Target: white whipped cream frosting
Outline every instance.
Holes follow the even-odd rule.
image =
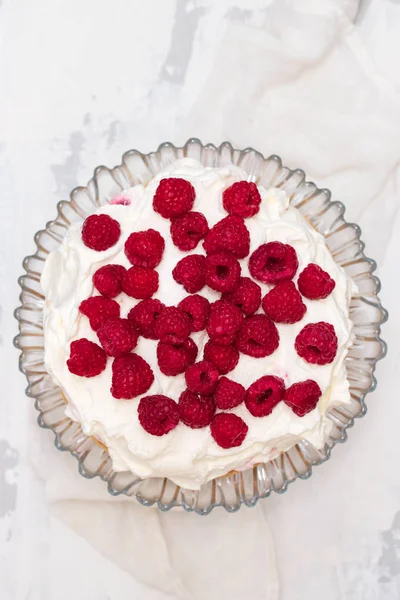
[[[226,216],[222,203],[222,191],[235,181],[247,179],[247,174],[233,164],[222,168],[207,168],[192,159],[183,159],[163,170],[145,187],[138,185],[125,192],[131,200],[131,205],[107,205],[96,212],[111,215],[120,223],[122,232],[118,243],[106,251],[96,252],[85,246],[81,239],[81,224],[71,226],[61,245],[47,257],[41,281],[46,299],[44,326],[46,368],[54,380],[62,389],[67,400],[66,415],[81,423],[85,434],[94,436],[108,448],[115,471],[129,470],[143,478],[153,476],[168,477],[177,484],[192,489],[197,489],[204,483],[220,475],[271,459],[303,439],[318,448],[323,446],[332,424],[325,414],[329,408],[351,402],[344,360],[352,340],[352,325],[349,315],[350,298],[355,291],[353,282],[331,256],[324,239],[289,202],[287,194],[281,190],[258,188],[262,198],[259,214],[245,221],[251,238],[250,254],[262,243],[278,241],[292,245],[298,254],[299,268],[295,277],[311,262],[320,265],[337,282],[334,291],[324,300],[314,301],[303,299],[308,309],[303,319],[293,325],[277,324],[280,338],[279,348],[267,358],[254,358],[241,354],[238,365],[227,376],[247,387],[264,374],[274,374],[283,378],[287,387],[296,382],[312,378],[318,383],[323,393],[315,409],[303,417],[297,417],[284,402],[280,402],[268,417],[254,418],[243,404],[232,411],[244,419],[250,429],[241,447],[222,449],[212,438],[209,427],[195,430],[180,423],[174,430],[161,437],[151,436],[141,426],[136,415],[140,397],[130,400],[116,400],[110,393],[112,359],[108,360],[106,369],[96,378],[84,378],[71,374],[66,366],[71,341],[83,337],[98,343],[96,333],[90,328],[88,319],[78,312],[80,301],[96,293],[91,278],[98,268],[109,263],[131,266],[124,253],[124,243],[132,232],[154,228],[164,236],[166,246],[162,261],[157,269],[160,276],[160,286],[155,296],[168,305],[175,305],[187,295],[183,287],[174,281],[171,270],[185,254],[173,245],[169,231],[170,223],[152,210],[152,199],[159,182],[164,177],[182,177],[191,182],[196,190],[194,209],[205,214],[210,227]],[[309,364],[297,355],[294,346],[295,337],[306,324],[325,320],[334,326],[338,339],[338,352],[333,363],[323,366]],[[156,342],[141,337],[135,351],[147,360],[154,372],[154,382],[146,394],[164,394],[177,401],[185,386],[184,375],[169,377],[160,372],[156,357]],[[121,317],[125,317],[138,301],[121,293],[116,299],[121,305]],[[192,335],[199,349],[198,360],[202,358],[202,349],[208,338],[204,331]],[[200,293],[212,302],[221,296],[206,286]],[[249,276],[247,259],[241,261],[242,275]],[[192,253],[204,253],[201,242]],[[261,283],[263,296],[271,288]]]

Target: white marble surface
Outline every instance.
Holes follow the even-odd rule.
[[[0,359],[3,392],[0,407],[0,575],[2,600],[68,600],[121,600],[126,597],[165,600],[167,595],[149,590],[100,554],[48,512],[45,486],[31,466],[30,455],[37,431],[32,427],[36,417],[31,401],[24,396],[25,381],[17,370],[17,352],[11,347],[17,326],[11,315],[18,302],[17,278],[22,258],[33,251],[33,233],[54,215],[56,201],[65,197],[76,184],[87,182],[96,164],[116,165],[123,151],[133,146],[148,151],[167,139],[181,143],[191,134],[218,142],[226,137],[238,146],[253,145],[265,153],[280,153],[289,166],[305,168],[317,184],[329,186],[335,197],[346,202],[348,218],[362,226],[368,254],[378,261],[383,287],[381,297],[391,316],[382,334],[389,344],[389,355],[377,368],[378,390],[368,398],[368,415],[350,432],[348,442],[336,448],[330,461],[317,469],[310,480],[296,482],[285,496],[269,498],[261,505],[274,535],[282,600],[392,600],[400,598],[400,457],[397,446],[400,411],[397,374],[400,366],[400,315],[397,303],[400,241],[399,184],[400,139],[398,135],[400,108],[399,36],[400,4],[399,0],[297,0],[295,16],[290,0],[112,0],[1,0],[0,5],[0,287],[1,320]],[[240,55],[218,78],[223,39],[247,55],[249,76],[232,89],[230,75],[240,68]],[[337,7],[347,20],[342,32],[349,52],[348,67],[335,70]],[[250,40],[241,38],[244,27],[256,38],[267,32],[265,74],[249,50]],[[304,77],[310,77],[309,86],[321,65],[321,95],[309,97],[294,86]],[[299,70],[276,74],[273,66],[289,51],[299,54]],[[332,15],[321,30],[312,28],[304,15],[309,11]],[[312,37],[307,56],[302,56],[304,27]],[[371,87],[352,75],[356,62]],[[222,92],[234,89],[238,117],[232,110],[232,100]],[[292,123],[291,134],[280,135],[284,123]],[[53,453],[50,434],[40,432],[47,437],[48,453]],[[249,556],[256,570],[262,569],[255,556]],[[325,94],[334,94],[335,104],[330,106]],[[254,127],[252,109],[262,125]],[[334,79],[323,79],[329,68]],[[293,26],[285,28],[286,14]],[[357,192],[348,183],[357,181]],[[322,49],[316,51],[319,35]],[[358,96],[362,84],[367,91]]]

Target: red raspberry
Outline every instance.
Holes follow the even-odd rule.
[[[223,448],[226,449],[239,446],[243,443],[248,431],[248,426],[240,417],[232,413],[226,413],[222,412],[215,415],[210,427],[212,436],[218,445]]]
[[[322,268],[315,264],[311,263],[300,273],[298,280],[298,287],[302,295],[312,300],[320,299],[324,299],[332,292],[335,287],[335,281]]]
[[[245,218],[253,217],[259,210],[259,206],[261,202],[261,197],[255,183],[244,181],[240,181],[233,184],[223,192],[223,205],[226,211],[230,214]]]
[[[122,265],[108,264],[98,269],[93,276],[92,280],[95,288],[99,291],[99,293],[108,298],[114,298],[121,292],[122,280],[126,270]]]
[[[322,393],[318,384],[312,380],[306,380],[306,381],[295,383],[286,390],[284,397],[284,402],[289,406],[290,406],[295,414],[301,417],[303,416],[315,408]]]
[[[250,248],[250,235],[243,218],[233,215],[229,215],[217,223],[212,228],[207,234],[203,243],[203,246],[207,253],[209,254],[221,251],[226,251],[241,259],[245,258],[249,254]]]
[[[191,210],[193,206],[195,198],[195,190],[191,183],[181,178],[167,178],[161,180],[155,193],[153,200],[153,209],[165,218],[173,218],[181,216]]]
[[[132,320],[139,332],[143,337],[155,340],[157,339],[155,328],[156,322],[165,306],[159,299],[145,299],[140,302],[129,311],[128,315],[128,319]]]
[[[179,422],[179,409],[177,403],[173,400],[163,395],[150,395],[141,399],[138,406],[138,418],[141,425],[146,432],[152,435],[159,436],[165,435],[175,428]]]
[[[304,327],[297,336],[295,340],[295,348],[299,356],[308,362],[312,364],[324,365],[333,362],[337,352],[338,342],[334,328],[331,324],[324,322],[316,322],[318,323],[309,324]]]
[[[82,301],[79,307],[80,312],[89,318],[90,326],[96,332],[102,324],[110,320],[113,320],[119,317],[120,313],[120,306],[116,301],[100,296],[94,296]]]
[[[240,384],[225,377],[221,377],[218,382],[217,387],[214,393],[214,398],[219,409],[226,410],[231,409],[242,403],[245,397],[245,388]]]
[[[119,399],[131,399],[147,392],[154,380],[153,371],[147,362],[140,356],[134,353],[130,353],[123,356],[118,357],[113,360],[112,367],[112,378],[111,393],[114,398]]]
[[[254,251],[249,260],[249,270],[252,277],[262,282],[270,284],[275,284],[281,281],[292,279],[296,272],[298,267],[298,261],[296,251],[292,246],[278,242],[270,242],[262,245]]]
[[[212,422],[215,412],[215,402],[212,396],[201,396],[189,390],[185,390],[180,396],[178,405],[179,407],[180,419],[184,424],[193,429],[202,428],[208,426]]]
[[[273,353],[279,347],[279,333],[274,323],[267,317],[261,314],[257,314],[247,318],[238,333],[236,339],[236,344],[239,351],[250,356],[258,358],[264,357]]]
[[[188,315],[191,323],[191,332],[197,332],[203,330],[207,324],[210,312],[210,304],[208,300],[202,296],[197,294],[188,296],[181,301],[177,306]]]
[[[177,283],[182,284],[185,289],[188,293],[195,293],[201,290],[205,284],[205,271],[206,257],[202,255],[192,254],[192,255],[185,257],[178,262],[172,272],[173,277]]]
[[[245,315],[252,315],[257,311],[261,303],[261,287],[249,277],[240,277],[238,285],[232,293],[224,295],[224,297],[240,308]]]
[[[126,256],[132,265],[146,267],[153,269],[158,266],[162,258],[165,246],[165,243],[163,238],[157,230],[149,229],[145,231],[135,232],[131,234],[126,241],[124,249]]]
[[[266,295],[263,299],[262,304],[263,309],[267,316],[271,318],[274,322],[281,323],[292,324],[301,320],[307,309],[295,285],[292,281],[284,281],[279,283],[271,290]]]
[[[85,338],[84,338],[71,342],[70,349],[70,357],[67,361],[67,366],[70,372],[81,377],[93,377],[98,375],[106,368],[107,357],[104,351],[101,347]]]
[[[158,290],[159,282],[159,278],[158,273],[154,270],[146,267],[138,266],[132,266],[125,274],[122,283],[122,289],[127,295],[137,299],[145,299],[149,298]]]
[[[205,359],[213,363],[217,368],[220,374],[226,374],[235,368],[239,360],[239,352],[234,345],[225,346],[209,340],[204,347],[203,354]]]
[[[205,279],[206,283],[210,288],[222,293],[225,292],[232,292],[238,284],[241,272],[241,268],[238,260],[233,255],[226,252],[219,252],[207,256],[206,261]]]
[[[174,336],[179,341],[181,341],[189,336],[191,332],[191,325],[189,317],[184,311],[177,307],[171,306],[163,309],[160,314],[155,323],[155,333],[158,339],[162,340],[163,342],[166,336]]]
[[[254,417],[263,417],[269,415],[277,404],[283,399],[285,392],[285,388],[284,381],[278,377],[270,375],[266,375],[251,384],[246,393],[245,402],[247,408]]]
[[[193,250],[204,237],[208,231],[208,224],[204,215],[198,212],[188,212],[187,214],[172,221],[170,230],[173,244],[183,251],[188,251]]]
[[[219,374],[214,364],[204,360],[189,366],[185,373],[185,378],[187,386],[189,390],[206,396],[212,394],[216,386],[218,380]]]
[[[90,248],[97,251],[104,251],[116,244],[120,237],[121,229],[118,222],[106,214],[88,216],[82,225],[82,240],[85,245]]]
[[[178,341],[174,336],[168,336],[164,342],[160,341],[157,346],[157,358],[159,367],[162,373],[169,376],[175,376],[184,372],[185,372],[188,367],[195,362],[198,350],[194,341],[189,337],[182,341]]]
[[[207,328],[207,332],[211,340],[219,344],[226,345],[231,344],[236,334],[243,322],[243,315],[238,307],[226,300],[222,299],[215,302],[211,305],[210,316]]]
[[[105,322],[98,330],[97,333],[100,343],[108,356],[116,357],[130,352],[136,347],[138,339],[138,333],[133,322],[127,319],[115,319],[117,320]]]

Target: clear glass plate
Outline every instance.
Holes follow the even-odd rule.
[[[68,451],[78,459],[80,473],[87,478],[99,476],[107,483],[109,492],[114,495],[125,494],[148,506],[156,503],[162,511],[178,506],[205,515],[218,505],[229,511],[237,511],[241,505],[254,506],[260,498],[266,498],[272,491],[283,493],[295,478],[309,478],[313,466],[327,460],[335,444],[346,440],[348,428],[366,412],[365,395],[376,388],[375,365],[386,354],[386,344],[380,339],[380,326],[388,317],[379,300],[380,282],[374,274],[376,263],[363,254],[364,245],[360,238],[361,230],[357,225],[345,223],[343,203],[331,201],[329,191],[306,181],[304,171],[285,168],[278,156],[264,157],[254,149],[236,150],[227,142],[218,147],[211,144],[204,145],[197,139],[191,139],[179,149],[170,143],[163,143],[155,153],[143,154],[133,149],[124,154],[121,165],[111,169],[99,165],[87,186],[73,189],[69,201],[59,201],[57,218],[35,235],[37,253],[24,259],[23,266],[26,273],[18,279],[22,290],[20,298],[21,306],[15,311],[20,333],[15,339],[15,346],[21,351],[20,368],[28,380],[27,395],[35,400],[39,426],[54,431],[56,448]],[[243,472],[234,472],[203,485],[199,491],[183,489],[165,478],[140,479],[129,472],[115,472],[106,448],[94,439],[83,434],[81,426],[64,415],[66,399],[45,370],[44,361],[43,316],[44,298],[40,283],[41,272],[47,255],[59,245],[71,223],[80,222],[123,190],[139,183],[145,184],[157,173],[175,160],[184,157],[195,158],[205,165],[215,167],[233,163],[244,169],[251,180],[266,187],[279,187],[289,194],[290,200],[325,238],[334,258],[356,282],[360,294],[352,299],[350,311],[354,325],[355,341],[348,354],[346,363],[351,393],[351,406],[332,409],[329,413],[333,426],[331,435],[322,449],[317,449],[304,440],[274,460],[257,465]]]

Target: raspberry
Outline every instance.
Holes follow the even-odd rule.
[[[235,368],[239,360],[239,352],[234,345],[225,346],[209,340],[204,347],[203,354],[205,359],[213,363],[217,368],[220,374],[226,374]]]
[[[284,402],[291,407],[293,411],[296,415],[301,417],[303,416],[315,408],[322,393],[318,384],[312,380],[308,380],[300,382],[294,384],[287,389],[284,396]]]
[[[248,426],[240,417],[232,413],[226,413],[222,412],[215,415],[210,427],[212,436],[217,444],[224,449],[241,446],[248,432]]]
[[[135,325],[139,332],[143,337],[155,340],[157,339],[155,328],[156,322],[165,306],[160,300],[154,299],[145,299],[140,302],[129,311],[128,317]]]
[[[219,292],[232,292],[238,284],[241,272],[241,268],[238,260],[232,255],[226,252],[218,252],[214,254],[208,255],[206,259],[205,280],[207,285],[211,288]]]
[[[283,399],[285,391],[284,381],[278,377],[270,375],[266,375],[251,384],[246,393],[245,402],[247,408],[254,417],[263,417],[269,415],[277,404]]]
[[[136,347],[138,339],[138,333],[133,322],[127,319],[117,319],[115,320],[106,322],[98,329],[97,333],[100,343],[108,356],[116,357],[128,353]]]
[[[173,400],[163,395],[150,395],[141,399],[138,406],[138,418],[141,425],[146,432],[152,435],[159,436],[165,435],[175,428],[179,422],[179,409],[177,403]]]
[[[168,336],[164,342],[160,341],[157,346],[157,358],[159,367],[162,373],[169,376],[175,376],[184,372],[185,372],[188,367],[195,362],[198,350],[194,341],[189,337],[182,341],[178,341],[174,336]]]
[[[109,320],[113,320],[119,317],[120,313],[120,306],[116,301],[100,296],[94,296],[82,301],[79,307],[80,312],[89,318],[91,328],[95,331],[99,329],[101,325]]]
[[[249,277],[240,277],[238,285],[232,293],[224,295],[224,297],[240,308],[245,315],[252,315],[257,311],[261,303],[261,287]]]
[[[104,251],[116,244],[120,236],[121,230],[119,223],[106,214],[88,216],[82,225],[82,240],[85,245],[90,248],[97,251]]]
[[[155,193],[153,200],[153,209],[165,218],[175,218],[183,215],[192,209],[195,198],[195,190],[191,183],[181,178],[167,178],[161,180]]]
[[[184,311],[177,307],[171,306],[163,309],[156,321],[155,326],[155,333],[158,339],[162,340],[163,342],[166,336],[174,336],[179,341],[181,341],[189,336],[191,332],[191,325],[189,317]]]
[[[71,373],[83,377],[93,377],[98,375],[106,368],[107,357],[104,351],[101,347],[85,338],[84,338],[71,342],[70,349],[70,357],[67,361],[67,367]]]
[[[338,342],[334,328],[331,324],[324,322],[316,322],[318,323],[309,324],[304,327],[297,336],[295,340],[295,348],[299,356],[308,362],[312,364],[324,365],[333,362],[337,352]]]
[[[163,238],[157,230],[149,229],[145,231],[135,232],[131,234],[126,241],[124,249],[126,257],[132,265],[146,267],[153,269],[158,266],[162,258],[165,246],[165,243]]]
[[[187,369],[185,373],[185,378],[187,386],[189,390],[206,396],[212,394],[216,386],[218,380],[219,374],[214,364],[205,360],[203,360],[194,364]]]
[[[210,304],[208,300],[202,296],[195,294],[185,298],[178,304],[178,308],[184,311],[189,317],[191,324],[191,332],[197,332],[203,330],[207,324],[210,312]]]
[[[185,257],[178,262],[172,272],[173,277],[177,283],[182,284],[185,289],[188,293],[195,293],[201,290],[205,284],[205,271],[206,257],[202,255],[192,254],[192,255]]]
[[[238,307],[226,300],[222,299],[215,302],[211,305],[210,316],[207,328],[207,332],[211,340],[222,345],[227,345],[231,344],[236,334],[243,322],[243,315]]]
[[[108,264],[98,269],[93,276],[92,280],[95,288],[99,291],[100,294],[108,298],[115,298],[121,291],[122,280],[126,270],[122,265]]]
[[[158,273],[154,270],[146,267],[138,266],[134,266],[126,271],[122,283],[122,289],[127,295],[137,299],[145,299],[149,298],[158,290],[159,282],[159,278]]]
[[[267,316],[277,323],[281,323],[292,324],[301,320],[307,309],[295,285],[292,281],[284,281],[279,283],[263,298],[262,305],[263,309]]]
[[[225,377],[221,377],[218,382],[217,387],[214,393],[214,397],[216,404],[219,409],[225,410],[233,408],[237,406],[243,402],[245,395],[245,388],[240,384]]]
[[[278,242],[270,242],[262,245],[254,251],[249,260],[249,270],[252,277],[262,282],[270,284],[275,284],[281,281],[292,279],[296,272],[298,267],[298,263],[296,251],[292,246]]]
[[[278,348],[279,342],[279,333],[274,323],[267,317],[261,314],[257,314],[251,317],[247,317],[236,338],[236,344],[239,351],[247,355],[258,358],[264,357],[270,355]]]
[[[311,263],[301,272],[298,278],[298,287],[302,295],[311,300],[322,299],[326,298],[331,293],[335,287],[335,281],[322,268],[315,264]]]
[[[250,248],[250,235],[245,224],[244,220],[240,217],[233,215],[229,215],[217,223],[212,228],[207,234],[203,243],[204,248],[208,254],[223,251],[229,252],[238,258],[243,259],[249,254]]]
[[[134,353],[130,353],[123,356],[118,357],[113,360],[112,367],[112,378],[111,393],[114,398],[119,399],[131,399],[147,392],[154,380],[153,371],[147,362],[140,356]]]
[[[208,231],[208,224],[204,215],[198,212],[188,212],[187,214],[172,221],[170,230],[173,244],[183,251],[188,251],[193,250],[204,237]]]
[[[180,396],[178,405],[179,409],[180,419],[184,424],[193,429],[202,428],[208,426],[212,422],[215,412],[215,402],[212,396],[201,396],[189,390],[185,390]]]
[[[223,205],[226,211],[232,215],[234,215],[245,218],[253,217],[259,210],[259,206],[261,202],[261,197],[255,183],[244,181],[240,181],[233,184],[223,192]]]

